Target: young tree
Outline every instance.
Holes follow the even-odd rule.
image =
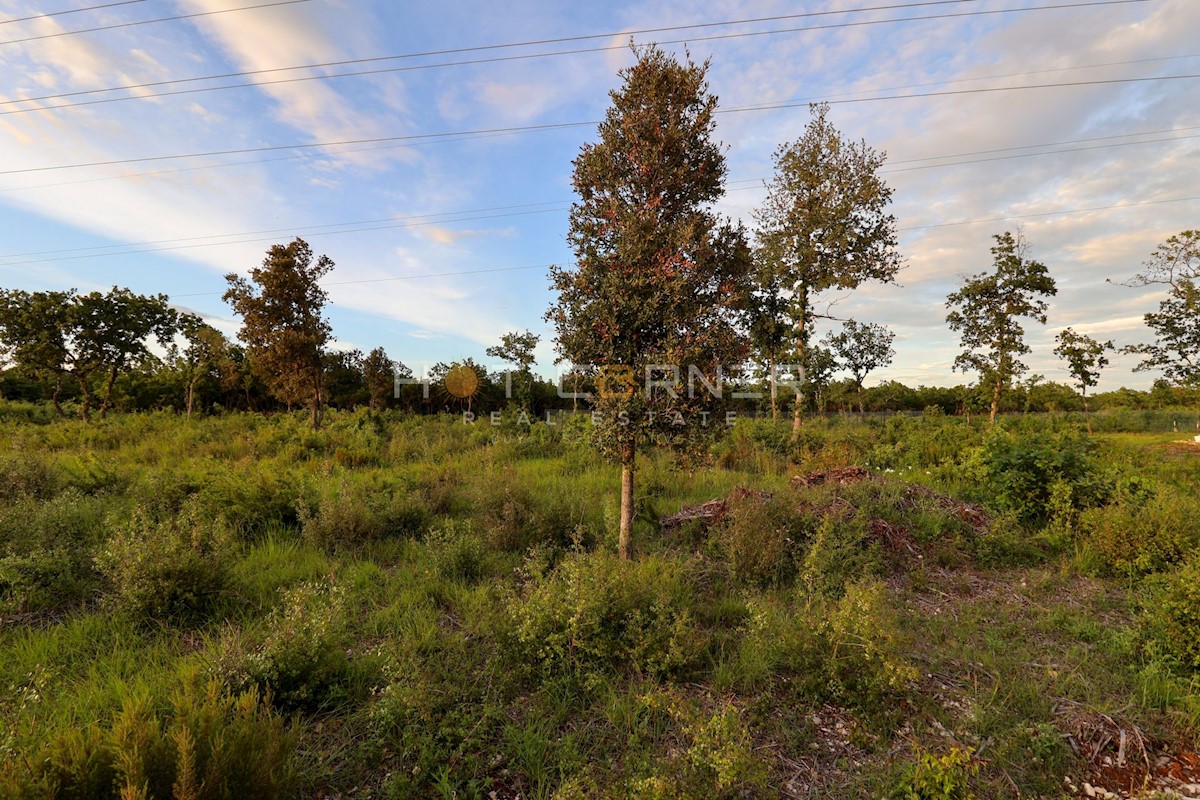
[[[393,396],[395,392],[396,367],[382,347],[377,347],[368,354],[363,361],[363,372],[369,395],[369,406],[371,410],[379,410],[387,406],[388,398]]]
[[[827,390],[833,380],[833,376],[841,367],[831,350],[820,344],[813,344],[808,346],[805,352],[803,392],[812,399],[816,411],[823,414],[826,410]]]
[[[1029,258],[1029,245],[1020,231],[1016,236],[1009,232],[994,236],[996,243],[991,249],[994,262],[994,273],[982,273],[964,278],[962,287],[948,296],[947,307],[953,309],[947,318],[950,329],[959,332],[964,351],[956,358],[953,366],[954,370],[973,370],[980,374],[980,386],[991,387],[990,423],[995,423],[1003,390],[1028,369],[1018,358],[1032,351],[1024,340],[1025,332],[1020,320],[1027,317],[1045,325],[1048,302],[1042,298],[1056,294],[1056,284],[1045,265]]]
[[[538,335],[525,331],[524,333],[512,332],[504,334],[499,345],[487,347],[486,356],[499,359],[513,365],[521,379],[518,389],[518,404],[529,409],[532,403],[532,387],[534,379],[531,369],[535,361],[534,350],[541,339]]]
[[[335,263],[324,254],[314,261],[312,249],[304,240],[298,238],[286,245],[278,244],[271,247],[261,266],[251,270],[249,280],[232,272],[225,276],[229,286],[223,297],[244,320],[238,337],[247,345],[249,358],[274,395],[284,403],[305,403],[310,407],[313,430],[319,429],[325,400],[322,362],[331,329],[323,313],[328,294],[319,286],[319,280],[333,269]]]
[[[187,418],[191,417],[193,412],[196,390],[202,380],[218,378],[221,361],[227,358],[230,343],[220,331],[204,322],[199,316],[192,314],[183,314],[180,319],[180,329],[187,342],[179,361],[185,380],[185,402]]]
[[[778,419],[778,387],[777,373],[780,360],[794,349],[794,325],[791,318],[791,300],[786,293],[791,287],[785,280],[785,273],[774,263],[756,263],[751,280],[751,297],[747,312],[747,323],[751,344],[757,357],[766,367],[772,419]]]
[[[825,345],[840,362],[842,367],[851,373],[858,400],[860,416],[865,414],[863,399],[863,381],[870,372],[888,366],[896,354],[892,346],[895,334],[882,325],[871,323],[859,323],[852,319],[843,324],[842,332],[826,336]]]
[[[775,175],[767,185],[767,198],[755,215],[759,266],[776,271],[791,294],[791,318],[795,331],[796,363],[805,364],[816,294],[829,289],[852,289],[868,281],[891,282],[903,261],[898,253],[895,217],[886,212],[893,191],[877,173],[886,157],[863,142],[847,141],[827,119],[828,104],[812,105],[811,118],[802,137],[775,152]],[[799,430],[803,406],[801,390],[798,386],[792,430]]]
[[[1122,351],[1145,356],[1134,371],[1161,370],[1165,378],[1180,385],[1200,386],[1200,230],[1188,230],[1172,236],[1157,248],[1144,264],[1145,269],[1128,283],[1133,286],[1166,285],[1168,297],[1159,303],[1159,312],[1145,314],[1145,323],[1156,333],[1156,343],[1127,346]]]
[[[717,219],[710,206],[722,195],[726,166],[722,149],[714,140],[716,98],[707,90],[707,64],[681,63],[654,46],[639,50],[636,64],[620,72],[624,85],[610,93],[611,105],[598,129],[599,141],[585,145],[574,162],[573,186],[580,199],[572,206],[568,239],[575,253],[576,268],[553,268],[551,278],[557,297],[545,316],[555,326],[558,351],[568,362],[597,367],[593,442],[621,466],[620,557],[629,558],[634,514],[633,491],[637,447],[646,442],[686,447],[702,438],[700,407],[707,399],[704,392],[687,392],[681,381],[695,369],[712,379],[724,364],[742,364],[747,350],[735,327],[746,294],[749,254],[742,229]],[[643,379],[664,377],[655,365],[667,365],[665,384],[654,391],[640,389]]]
[[[1071,327],[1062,330],[1056,337],[1057,345],[1054,351],[1057,356],[1064,360],[1081,393],[1088,433],[1093,434],[1088,403],[1088,389],[1097,386],[1100,372],[1110,362],[1104,353],[1114,349],[1112,341],[1101,342],[1085,334],[1076,333]]]

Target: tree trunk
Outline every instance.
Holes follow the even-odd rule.
[[[769,377],[770,395],[771,415],[773,422],[778,420],[777,390],[776,373],[776,360],[774,354],[768,356]]]
[[[621,498],[620,521],[618,548],[618,556],[623,560],[629,559],[631,554],[631,537],[634,518],[634,499],[633,494],[635,459],[635,451],[632,444],[627,446],[622,455],[621,474]]]
[[[65,412],[62,407],[60,401],[62,386],[62,376],[60,374],[55,376],[55,386],[52,398],[53,405],[60,418],[65,418]]]
[[[802,388],[804,376],[801,372],[806,361],[805,320],[807,314],[806,306],[800,314],[800,318],[797,322],[797,347],[796,351],[798,360],[795,404],[792,430],[793,436],[797,435],[801,426],[804,401],[803,388]]]
[[[193,411],[194,391],[196,381],[195,377],[188,383],[186,399],[186,414],[188,419],[190,419]]]
[[[1086,391],[1086,387],[1084,387],[1082,393],[1083,402],[1085,413],[1085,417],[1088,434],[1089,436],[1093,435],[1092,423],[1091,423],[1089,406]]]
[[[865,420],[865,411],[863,399],[863,392],[861,382],[856,384],[858,402],[859,408],[860,420]]]
[[[1002,381],[997,378],[994,388],[990,412],[990,420],[989,424],[994,426],[998,412],[999,403],[1002,387]]]
[[[118,372],[118,368],[114,366],[110,371],[108,379],[106,383],[105,393],[99,411],[99,415],[101,419],[105,419],[110,402],[112,392]]]
[[[91,423],[90,409],[92,397],[90,390],[84,377],[76,375],[77,379],[83,399],[80,408],[80,414],[86,423]]]

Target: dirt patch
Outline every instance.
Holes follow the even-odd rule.
[[[1136,798],[1149,796],[1157,792],[1177,797],[1192,798],[1200,797],[1200,756],[1192,749],[1177,743],[1160,741],[1148,736],[1137,726],[1117,714],[1105,714],[1073,701],[1061,700],[1056,712],[1068,743],[1087,766],[1087,773],[1082,779],[1066,778],[1065,785],[1072,796],[1094,798]]]

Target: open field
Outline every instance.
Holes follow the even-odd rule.
[[[639,462],[633,560],[615,558],[619,475],[587,446],[584,418],[554,427],[463,425],[458,418],[331,411],[326,428],[313,433],[303,416],[232,414],[186,420],[168,413],[119,415],[97,424],[28,421],[10,405],[0,415],[0,797],[123,798],[648,798],[825,797],[970,798],[1200,794],[1200,449],[1187,434],[1100,418],[1090,440],[1075,419],[1010,418],[994,431],[947,416],[811,421],[793,442],[783,424],[742,422],[687,470],[660,453]],[[659,521],[719,497],[729,499],[676,524]]]

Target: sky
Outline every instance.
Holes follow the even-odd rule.
[[[1030,370],[1058,382],[1069,377],[1052,352],[1054,335],[1067,325],[1120,346],[1152,339],[1141,318],[1165,296],[1159,289],[1122,286],[1167,236],[1200,226],[1200,4],[1193,0],[1138,0],[1097,4],[1079,0],[854,0],[558,3],[537,1],[417,3],[382,0],[0,0],[0,287],[32,290],[125,288],[162,294],[234,337],[239,324],[221,298],[227,272],[248,273],[271,246],[299,235],[337,264],[326,280],[338,348],[380,347],[415,371],[465,356],[491,365],[484,351],[509,330],[539,332],[539,370],[555,374],[547,265],[572,263],[566,238],[573,158],[595,135],[621,68],[632,63],[631,41],[710,61],[709,88],[719,99],[718,138],[726,147],[730,179],[717,211],[751,225],[778,147],[801,136],[813,101],[829,100],[831,121],[847,136],[884,152],[905,265],[895,285],[870,285],[821,299],[830,317],[886,324],[896,333],[896,361],[867,380],[946,386],[973,379],[950,370],[959,342],[945,324],[945,298],[968,275],[990,269],[992,235],[1023,226],[1034,257],[1048,265],[1059,286],[1045,326],[1029,324]],[[1098,388],[1148,387],[1157,375],[1133,372],[1136,356],[1115,355]]]

